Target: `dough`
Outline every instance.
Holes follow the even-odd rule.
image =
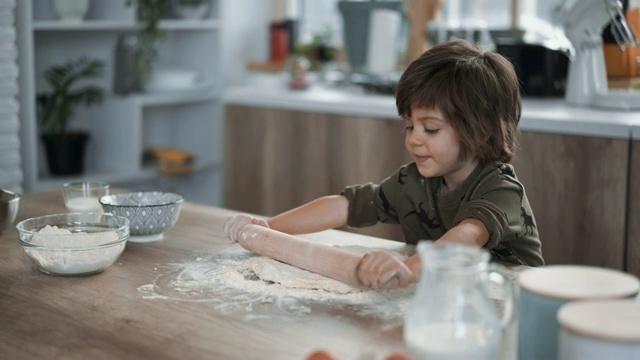
[[[277,283],[287,288],[306,289],[322,290],[333,293],[344,294],[364,291],[341,282],[321,275],[304,270],[294,266],[265,257],[257,257],[249,260],[248,264],[248,268],[256,274],[260,279]],[[350,252],[363,255],[375,249],[359,246],[337,246]],[[399,253],[398,257],[403,257]]]
[[[336,280],[314,273],[265,257],[257,257],[249,260],[248,264],[248,268],[256,274],[260,279],[277,283],[286,288],[305,289],[312,289],[321,290],[333,293],[345,294],[349,293],[362,291]]]

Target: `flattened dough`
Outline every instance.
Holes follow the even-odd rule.
[[[248,264],[248,268],[256,274],[260,279],[277,283],[287,288],[306,289],[316,289],[334,293],[343,294],[358,292],[362,291],[339,281],[314,273],[265,257],[257,257],[249,260]],[[363,254],[372,250],[371,248],[356,246],[344,246],[343,249],[359,254]]]
[[[256,274],[260,279],[277,283],[287,288],[323,290],[329,292],[343,294],[362,291],[348,285],[333,279],[292,266],[272,259],[267,257],[257,257],[249,260],[248,264],[248,268]]]

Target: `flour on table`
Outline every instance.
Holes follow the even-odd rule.
[[[203,255],[176,263],[156,266],[158,275],[155,280],[138,288],[138,294],[145,299],[207,303],[222,313],[237,312],[245,313],[245,321],[252,321],[266,317],[281,316],[301,316],[321,312],[333,313],[338,309],[344,309],[354,316],[362,316],[368,319],[378,319],[389,327],[397,326],[401,323],[415,292],[415,285],[407,288],[387,291],[363,289],[356,289],[338,281],[254,254],[243,249],[237,244],[231,244],[227,251],[214,255]],[[353,251],[371,251],[366,248],[356,249],[352,247]]]

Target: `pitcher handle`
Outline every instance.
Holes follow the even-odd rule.
[[[503,266],[492,262],[489,267],[489,280],[496,283],[500,286],[503,296],[503,310],[500,324],[503,329],[507,327],[513,319],[515,303],[518,295],[518,288],[508,276],[507,272],[508,270]]]

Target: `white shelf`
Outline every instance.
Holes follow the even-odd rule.
[[[222,187],[222,115],[220,73],[222,50],[222,17],[225,0],[213,0],[209,17],[204,19],[169,19],[160,21],[160,29],[166,32],[159,44],[156,68],[183,68],[197,71],[204,85],[178,91],[161,91],[123,95],[113,95],[114,53],[118,34],[142,29],[143,25],[135,20],[135,9],[126,5],[126,0],[94,0],[86,20],[77,23],[60,21],[42,4],[42,0],[18,0],[16,4],[16,24],[20,57],[20,97],[23,164],[25,168],[25,191],[34,191],[59,187],[65,182],[84,179],[105,181],[115,187],[122,185],[132,188],[149,188],[169,186],[182,192],[185,199],[220,206]],[[41,74],[48,68],[85,55],[102,60],[107,64],[106,77],[95,82],[105,90],[105,98],[102,104],[89,108],[78,108],[73,127],[90,131],[90,141],[85,159],[85,172],[79,176],[62,177],[49,175],[46,159],[40,139],[35,107],[35,96],[47,86]],[[146,147],[179,147],[195,156],[194,172],[184,176],[162,176],[157,170],[143,166],[142,155]]]
[[[219,100],[221,97],[221,92],[212,86],[201,88],[193,90],[172,91],[151,93],[144,93],[129,95],[143,106],[160,106],[184,104],[210,101]]]
[[[130,21],[108,20],[90,20],[79,22],[63,22],[55,20],[36,20],[33,24],[33,30],[38,32],[47,31],[67,31],[71,32],[84,31],[121,31],[138,30],[142,28],[140,24]],[[172,20],[164,20],[160,22],[160,28],[167,31],[177,31],[218,30],[221,26],[218,20],[205,19],[205,20],[180,19]]]

